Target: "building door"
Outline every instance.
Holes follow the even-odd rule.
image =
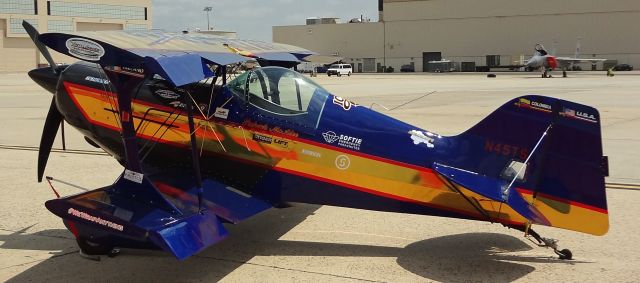
[[[440,61],[442,60],[442,56],[441,52],[423,52],[423,72],[428,72],[428,62],[431,61]]]
[[[486,66],[491,67],[496,67],[500,66],[500,55],[486,55]]]
[[[363,72],[376,72],[375,59],[376,58],[364,58],[363,61]]]
[[[362,63],[358,63],[357,73],[358,71],[358,73],[362,73],[363,71],[363,65]]]

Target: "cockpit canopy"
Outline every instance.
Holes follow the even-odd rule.
[[[323,104],[329,94],[326,90],[314,82],[295,71],[279,67],[265,67],[246,72],[239,76],[228,84],[229,89],[240,98],[265,111],[281,115],[296,115],[305,114],[311,111],[310,106],[317,104]]]
[[[538,43],[535,47],[535,51],[541,55],[542,56],[546,56],[548,53],[544,47],[543,45]]]

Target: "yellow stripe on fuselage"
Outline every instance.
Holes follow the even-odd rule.
[[[361,191],[407,202],[411,202],[467,215],[471,218],[486,219],[458,193],[449,189],[431,169],[404,164],[302,139],[277,132],[272,132],[247,126],[243,127],[226,124],[219,120],[207,120],[195,118],[197,143],[206,152],[224,155],[258,163],[282,171],[336,184]],[[162,135],[158,141],[184,147],[189,147],[189,132],[186,115],[178,115],[179,110],[163,106],[151,105],[135,100],[132,105],[135,128],[139,127],[138,136],[155,141]],[[539,196],[534,204],[547,218],[553,226],[598,235],[604,234],[608,229],[608,215],[605,213]],[[88,120],[95,124],[116,130],[121,129],[113,112],[105,109],[117,108],[115,96],[108,93],[89,89],[83,86],[68,84],[67,89],[72,98]],[[474,200],[492,217],[492,221],[514,224],[521,224],[527,221],[507,205],[486,198],[465,188],[460,188],[464,195]],[[171,115],[166,112],[154,110],[148,111],[152,108],[158,108],[175,113]],[[531,195],[524,194],[526,200],[532,201]],[[146,115],[146,119],[156,122],[144,121],[140,118]],[[172,126],[161,125],[164,120]]]

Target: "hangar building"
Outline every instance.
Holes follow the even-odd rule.
[[[21,25],[22,21],[26,20],[35,26],[41,33],[50,32],[92,31],[105,30],[142,30],[150,29],[152,25],[151,18],[151,0],[67,0],[63,1],[31,0],[0,0],[0,72],[20,72],[32,69],[41,64],[46,64],[46,60],[37,52],[32,42]],[[57,63],[69,63],[77,60],[61,55],[56,52],[52,52],[54,59]]]
[[[625,63],[640,67],[640,34],[637,30],[640,13],[640,0],[567,0],[561,1],[497,0],[379,0],[379,22],[371,22],[332,24],[336,21],[308,21],[307,25],[283,26],[273,27],[273,41],[300,46],[324,54],[331,54],[346,58],[343,62],[352,64],[355,72],[376,72],[383,66],[393,67],[396,72],[404,65],[413,66],[416,71],[429,71],[429,62],[444,59],[452,60],[456,69],[463,70],[480,66],[501,66],[518,65],[533,54],[535,44],[542,43],[549,52],[561,56],[574,56],[577,48],[581,58],[605,58],[610,60],[592,67],[599,69],[612,64]],[[588,62],[582,69],[593,69]]]

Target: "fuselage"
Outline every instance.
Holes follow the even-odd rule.
[[[235,92],[232,81],[228,86],[215,86],[211,100],[212,86],[204,83],[190,90],[201,111],[195,117],[197,143],[200,154],[203,178],[225,183],[235,189],[267,201],[275,206],[290,202],[299,202],[386,211],[475,219],[485,218],[458,193],[448,187],[432,168],[434,162],[450,164],[473,162],[474,155],[461,152],[467,145],[457,143],[455,138],[442,136],[418,128],[321,90],[315,91],[306,114],[276,113],[271,105],[257,101],[255,97],[248,103],[242,93]],[[146,172],[160,172],[168,170],[190,172],[191,168],[190,135],[183,101],[179,90],[170,87],[162,80],[152,80],[145,82],[132,102],[134,123],[137,131],[139,153]],[[66,121],[123,164],[125,160],[117,109],[116,91],[97,65],[83,63],[70,66],[64,72],[58,87],[56,102]],[[505,211],[503,222],[520,224],[525,221],[516,213]]]
[[[558,68],[560,66],[558,61],[555,56],[549,55],[544,55],[536,54],[531,58],[529,59],[525,65],[527,67],[533,69],[538,69],[542,68],[546,70],[550,70]]]
[[[491,176],[500,176],[510,160],[525,160],[533,149],[516,145],[521,136],[506,135],[495,124],[500,120],[490,116],[459,136],[445,137],[413,126],[331,94],[291,69],[263,69],[242,75],[224,86],[211,87],[211,83],[203,82],[181,89],[171,88],[163,79],[146,79],[132,99],[132,114],[143,171],[163,194],[175,196],[181,194],[174,188],[195,188],[189,130],[184,91],[189,91],[199,108],[194,118],[196,142],[200,160],[202,177],[226,185],[233,190],[262,200],[276,207],[295,202],[490,221],[521,227],[528,221],[508,206],[479,194],[472,188],[455,186],[432,168],[437,163]],[[123,164],[126,164],[119,121],[116,90],[97,65],[78,63],[67,67],[57,85],[56,103],[67,122]],[[582,207],[567,200],[547,196],[555,189],[555,185],[541,190],[536,206],[558,226],[581,231],[575,221],[576,217],[587,219],[604,215],[601,211]],[[527,184],[516,189],[533,203],[533,184]],[[516,108],[546,110],[526,99],[516,102]],[[572,207],[572,214],[563,213],[549,203]],[[268,75],[274,72],[283,76],[274,79]],[[528,138],[534,141],[535,134]]]

